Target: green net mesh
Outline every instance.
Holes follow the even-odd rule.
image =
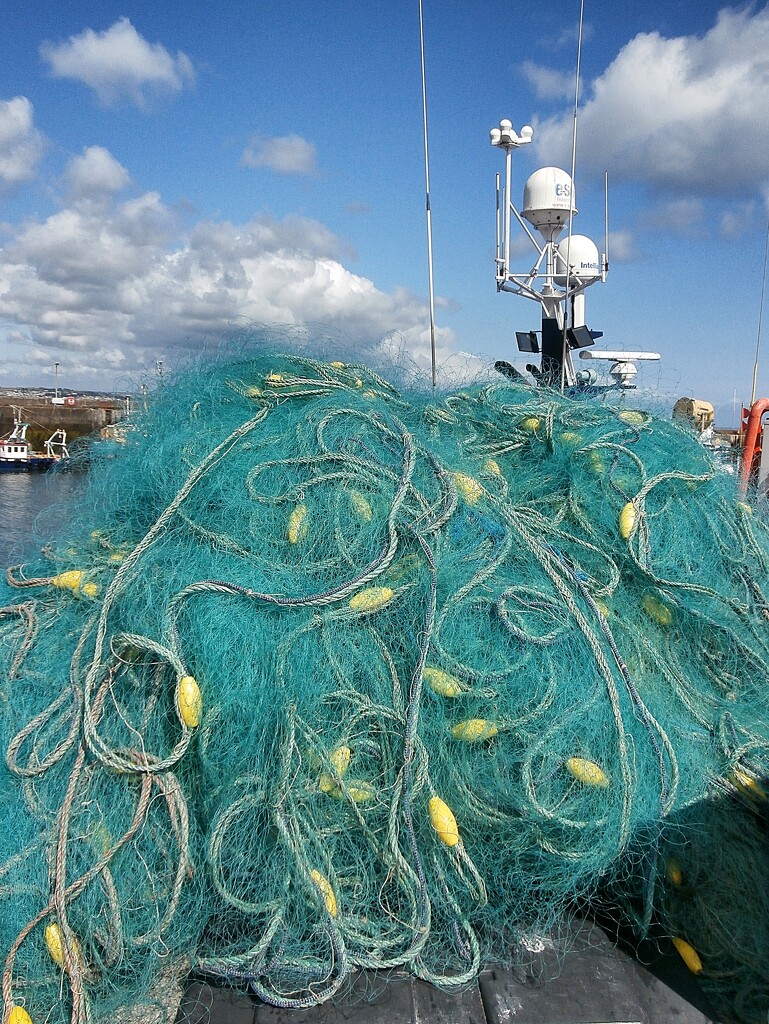
[[[119,457],[92,467],[86,495],[38,560],[9,570],[0,608],[0,744],[0,937],[4,1014],[13,1024],[114,1019],[154,999],[159,979],[195,974],[238,982],[278,1006],[307,1007],[328,999],[360,968],[404,968],[441,987],[465,986],[485,963],[518,957],[532,935],[551,929],[602,892],[642,936],[655,923],[698,956],[728,1014],[764,1020],[768,1005],[765,871],[751,892],[757,927],[741,939],[740,899],[729,901],[744,858],[766,843],[762,780],[769,764],[769,534],[760,516],[738,500],[735,482],[683,428],[644,414],[503,381],[443,395],[402,392],[365,366],[264,355],[187,374],[158,393]]]

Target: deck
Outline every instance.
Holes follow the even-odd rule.
[[[530,969],[486,970],[471,988],[449,995],[404,974],[392,974],[386,979],[371,972],[360,972],[343,997],[310,1010],[282,1010],[240,993],[195,982],[188,984],[177,1018],[178,1024],[389,1024],[621,1024],[710,1024],[714,1019],[700,987],[674,953],[661,954],[647,968],[616,947],[596,924],[577,920],[566,937],[569,953],[563,958],[555,943],[547,941]]]

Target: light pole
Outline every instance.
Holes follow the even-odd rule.
[[[55,363],[55,398],[59,398],[58,383],[58,378],[59,364],[58,360]]]

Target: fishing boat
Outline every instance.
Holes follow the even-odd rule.
[[[69,455],[65,430],[59,428],[46,440],[44,452],[34,451],[26,435],[30,424],[15,417],[12,431],[0,438],[0,472],[33,471],[46,471]]]

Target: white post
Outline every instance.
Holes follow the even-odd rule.
[[[572,306],[573,312],[572,327],[585,326],[585,295],[583,291],[572,295]]]
[[[507,281],[509,271],[510,259],[511,217],[512,192],[511,194],[512,178],[512,146],[506,146],[505,194],[505,213],[504,258],[503,266],[504,272],[504,276]]]

